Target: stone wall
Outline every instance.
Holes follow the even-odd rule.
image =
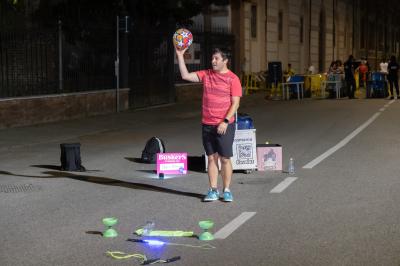
[[[203,92],[202,88],[203,84],[201,83],[185,83],[181,84],[175,84],[176,99],[175,99],[177,103],[191,102],[194,101],[201,101],[202,99],[202,92]]]
[[[116,90],[103,90],[101,91],[96,91],[75,93],[55,95],[44,95],[32,97],[0,99],[0,129],[4,128],[24,126],[63,120],[75,119],[90,116],[111,113],[116,111]],[[120,99],[119,103],[121,111],[129,109],[129,89],[120,89]]]

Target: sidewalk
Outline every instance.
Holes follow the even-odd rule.
[[[25,127],[11,128],[0,130],[0,151],[7,151],[24,147],[41,144],[55,142],[69,142],[78,141],[79,138],[102,133],[124,130],[131,128],[148,128],[151,132],[156,124],[158,126],[164,123],[166,124],[171,121],[184,118],[200,117],[200,103],[195,102],[186,104],[170,104],[138,110],[130,110],[123,112],[90,117],[74,120],[62,121]]]
[[[164,126],[167,127],[176,122],[188,120],[192,120],[201,123],[201,102],[197,101],[190,101],[192,102],[170,104],[137,110],[130,110],[123,112],[90,117],[74,120],[62,121],[51,123],[24,127],[4,129],[0,130],[0,151],[6,151],[40,144],[56,142],[71,142],[78,141],[80,138],[103,133],[126,130],[130,129],[134,131],[135,129],[146,130],[158,136],[157,131]],[[266,103],[262,94],[255,94],[242,97],[240,108]],[[141,141],[139,144],[144,145]]]

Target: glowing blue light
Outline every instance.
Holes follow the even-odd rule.
[[[165,245],[167,243],[157,240],[143,240],[151,246],[157,246],[157,247]]]

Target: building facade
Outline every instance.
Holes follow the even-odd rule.
[[[178,27],[188,26],[194,34],[194,43],[188,53],[188,69],[192,71],[209,67],[212,48],[223,47],[233,54],[232,69],[237,73],[266,71],[269,62],[280,61],[284,70],[289,62],[296,73],[305,73],[311,64],[320,72],[326,72],[332,60],[345,61],[351,53],[358,59],[367,59],[371,69],[375,70],[381,61],[393,55],[399,57],[400,29],[400,8],[395,0],[386,0],[383,4],[377,1],[367,0],[250,0],[203,1],[204,6],[191,13],[202,12],[193,18],[194,24],[182,24],[170,14],[161,14],[154,18],[154,6],[166,1],[125,1],[142,5],[133,5],[125,11],[133,19],[131,24],[124,16],[117,19],[118,10],[111,11],[100,7],[94,17],[90,7],[87,11],[87,23],[80,23],[66,16],[64,21],[45,17],[50,26],[43,29],[30,22],[30,16],[44,1],[26,1],[26,6],[20,10],[12,6],[13,1],[2,1],[0,7],[0,109],[3,115],[0,128],[68,119],[120,110],[140,108],[173,102],[181,98],[180,93],[186,85],[180,78],[179,71],[174,61],[175,54],[171,40],[172,33]],[[85,102],[80,108],[63,108],[74,112],[59,113],[58,109],[62,101]],[[67,14],[76,14],[76,7],[69,5]],[[178,9],[183,1],[168,1]],[[188,99],[193,98],[194,90],[188,87]],[[130,89],[119,96],[119,88]],[[101,26],[93,19],[101,17]],[[38,110],[37,115],[26,116],[34,113],[29,110]],[[19,6],[25,1],[17,1]],[[98,105],[100,109],[90,109]],[[30,108],[26,108],[28,100]]]
[[[372,69],[376,69],[380,61],[394,55],[399,56],[400,26],[398,15],[399,8],[394,1],[387,1],[384,5],[372,0],[254,0],[242,1],[238,0],[231,0],[232,14],[232,31],[237,38],[236,51],[239,59],[235,66],[236,70],[247,72],[257,72],[266,70],[269,61],[281,61],[284,69],[289,62],[297,73],[304,73],[311,64],[320,72],[325,72],[332,61],[337,60],[345,61],[351,53],[357,58],[367,59]]]

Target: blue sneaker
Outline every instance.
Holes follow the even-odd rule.
[[[231,192],[232,191],[224,191],[223,196],[223,201],[226,202],[232,202],[233,200],[233,196]]]
[[[213,201],[215,201],[219,199],[219,192],[211,189],[209,189],[206,196],[205,195],[204,201],[208,202]]]

